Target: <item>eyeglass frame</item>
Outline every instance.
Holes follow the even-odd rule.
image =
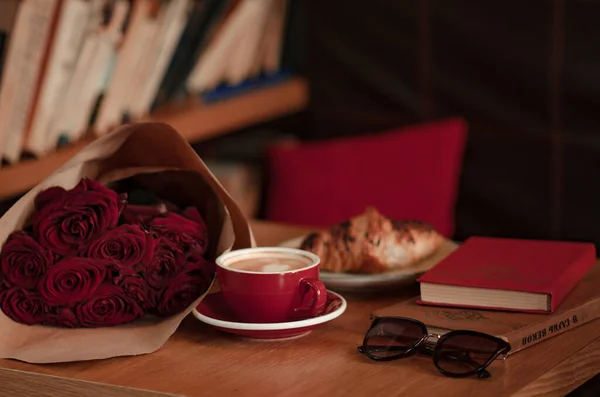
[[[362,354],[375,361],[391,361],[409,357],[421,352],[432,356],[432,361],[439,372],[446,376],[454,378],[464,378],[476,375],[480,378],[489,378],[491,375],[486,368],[499,357],[502,355],[504,360],[511,349],[510,343],[498,337],[477,331],[467,330],[452,330],[442,335],[428,332],[427,326],[422,322],[412,318],[392,316],[378,316],[373,319],[370,326],[366,332],[362,345],[357,347],[357,351]],[[443,345],[441,344],[449,338],[457,335],[470,335],[480,337],[497,342],[499,347],[493,355],[483,364],[474,370],[463,374],[459,374],[447,371],[440,367],[438,363],[440,358],[439,355],[441,350],[436,347]],[[366,349],[367,337],[370,331],[381,322],[389,319],[406,321],[417,324],[421,327],[424,332],[420,339],[407,348],[404,352],[396,356],[380,357],[370,354]],[[436,338],[437,340],[434,346],[426,344],[426,341],[431,338]]]

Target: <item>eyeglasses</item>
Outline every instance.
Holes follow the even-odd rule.
[[[357,348],[359,352],[374,360],[383,361],[399,359],[411,356],[419,352],[432,356],[434,364],[442,374],[451,377],[465,377],[476,375],[480,378],[487,378],[492,375],[485,369],[500,355],[506,355],[510,350],[510,344],[499,338],[486,334],[474,331],[462,330],[451,331],[443,335],[428,333],[427,328],[422,322],[410,318],[394,317],[377,317],[373,321],[363,340],[363,344]],[[428,342],[430,338],[438,339],[436,343]]]

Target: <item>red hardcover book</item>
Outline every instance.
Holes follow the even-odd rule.
[[[596,252],[594,244],[588,243],[478,237],[472,237],[437,265],[419,278],[421,294],[419,303],[432,305],[464,307],[544,313],[553,312],[560,303],[596,262]]]

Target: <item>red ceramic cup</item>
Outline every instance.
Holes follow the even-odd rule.
[[[222,295],[227,303],[242,321],[252,323],[277,323],[309,318],[320,315],[326,309],[327,291],[325,285],[318,280],[320,259],[317,255],[298,249],[279,247],[258,247],[232,251],[224,254],[216,259],[217,269],[217,277]],[[247,269],[255,264],[257,268]],[[293,262],[294,266],[288,264]]]

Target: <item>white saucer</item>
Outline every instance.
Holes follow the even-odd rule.
[[[278,323],[247,323],[239,321],[224,301],[220,292],[207,295],[192,312],[197,319],[222,331],[252,339],[269,340],[286,340],[306,335],[313,329],[340,316],[346,310],[347,304],[344,298],[340,295],[332,291],[328,291],[328,298],[325,313],[319,316],[302,320]]]

